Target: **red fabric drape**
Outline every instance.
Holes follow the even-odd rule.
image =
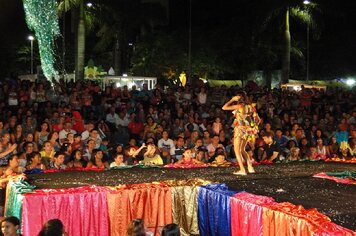
[[[109,223],[106,193],[109,189],[102,187],[93,187],[86,187],[67,189],[61,189],[57,190],[53,189],[49,190],[44,189],[36,191],[32,193],[24,195],[22,217],[22,234],[28,236],[36,236],[44,223],[50,219],[58,218],[63,222],[66,231],[71,236],[85,236],[92,235],[109,236]]]

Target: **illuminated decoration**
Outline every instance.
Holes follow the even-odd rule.
[[[184,85],[185,87],[186,81],[186,76],[185,72],[182,72],[179,77],[180,81],[183,87]]]
[[[34,31],[38,43],[42,69],[45,76],[48,79],[54,78],[57,73],[54,67],[55,60],[54,55],[53,44],[54,46],[54,40],[60,33],[58,22],[57,7],[56,0],[23,0],[25,14],[26,16],[26,21],[29,29]]]
[[[346,83],[348,86],[353,87],[355,84],[355,80],[353,79],[348,79],[347,78]]]
[[[91,58],[88,62],[88,67],[87,65],[84,69],[84,74],[85,78],[90,79],[95,79],[102,75],[105,75],[106,73],[107,72],[103,71],[102,67],[96,67],[94,64],[94,62]]]

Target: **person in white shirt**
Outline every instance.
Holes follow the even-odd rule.
[[[117,127],[118,123],[119,116],[116,112],[116,110],[115,106],[111,106],[113,107],[110,107],[110,111],[106,116],[106,121],[112,128]]]
[[[93,128],[90,132],[89,140],[90,138],[90,140],[94,140],[95,142],[94,148],[97,149],[99,149],[101,144],[102,140],[100,136],[99,134],[98,136],[98,130],[94,129]]]
[[[175,148],[174,141],[168,137],[168,133],[165,129],[162,133],[162,138],[159,140],[157,145],[160,151],[164,162],[166,162],[165,164],[169,163],[170,161],[170,157],[174,155],[175,155]]]
[[[66,121],[68,122],[65,122],[64,127],[59,133],[59,140],[62,145],[63,143],[67,137],[68,133],[76,134],[77,133],[76,131],[72,129],[72,123],[70,121]]]
[[[126,165],[123,161],[124,159],[124,157],[122,153],[118,153],[114,158],[114,163],[113,161],[110,165],[110,169],[112,167],[127,166]]]
[[[82,132],[81,136],[81,140],[85,143],[86,143],[90,136],[90,131],[94,129],[95,127],[95,126],[92,122],[88,122],[86,126],[86,130]]]
[[[121,110],[119,113],[118,118],[116,122],[116,126],[118,126],[127,127],[129,122],[130,122],[129,115],[128,115],[126,110]]]

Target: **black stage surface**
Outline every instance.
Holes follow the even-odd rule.
[[[205,168],[181,169],[163,168],[142,168],[136,167],[125,169],[101,171],[68,171],[55,173],[37,174],[28,175],[28,181],[39,188],[63,188],[76,187],[88,185],[115,186],[121,184],[129,184],[160,181],[199,178],[219,183],[226,183],[231,190],[239,191],[244,190],[251,193],[272,197],[278,202],[286,201],[298,205],[303,205],[306,209],[315,208],[320,212],[330,217],[333,222],[349,229],[356,230],[356,185],[348,184],[342,184],[329,180],[311,177],[313,174],[324,172],[333,172],[356,171],[356,164],[351,164],[316,162],[302,162],[298,163],[279,164],[269,165],[258,165],[254,167],[257,173],[244,176],[236,176],[231,174],[238,167],[217,168],[213,167]]]

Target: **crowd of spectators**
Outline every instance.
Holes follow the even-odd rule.
[[[106,168],[143,163],[147,164],[202,163],[226,163],[235,159],[231,140],[233,132],[233,113],[222,111],[221,106],[239,91],[243,89],[257,105],[257,110],[261,119],[260,132],[255,142],[248,145],[248,152],[255,161],[296,161],[304,159],[316,160],[336,157],[348,159],[354,157],[356,152],[356,112],[354,91],[333,89],[321,90],[303,88],[299,91],[261,88],[251,81],[244,87],[208,87],[205,83],[196,82],[192,87],[188,86],[175,88],[157,85],[150,91],[145,83],[141,88],[108,86],[102,89],[96,82],[90,81],[66,82],[61,80],[52,84],[47,81],[30,82],[26,80],[8,79],[0,82],[0,162],[2,179],[14,174],[37,169],[92,168]]]

